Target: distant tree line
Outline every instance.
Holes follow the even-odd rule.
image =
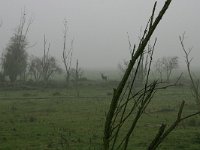
[[[57,73],[62,73],[63,71],[59,65],[55,57],[50,55],[51,44],[49,44],[44,34],[43,43],[43,49],[42,56],[29,56],[27,52],[29,44],[27,37],[28,33],[29,33],[29,29],[32,23],[32,20],[27,20],[26,12],[24,10],[21,15],[20,22],[11,38],[2,55],[1,59],[1,63],[0,80],[1,82],[9,80],[12,84],[19,80],[24,81],[30,80],[38,82],[39,81],[47,82]],[[78,81],[82,78],[83,72],[80,67],[77,59],[76,65],[73,69],[72,66],[73,44],[73,39],[70,43],[68,48],[67,41],[67,29],[68,29],[67,25],[67,21],[64,21],[64,32],[63,41],[64,39],[62,58],[65,72],[66,85],[69,85],[71,80],[76,85],[76,89],[78,89]],[[0,27],[2,24],[0,22]]]

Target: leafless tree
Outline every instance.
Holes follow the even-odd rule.
[[[1,68],[0,75],[0,82],[4,82],[5,81],[5,77],[4,70],[1,69],[3,69],[2,64],[3,58],[4,60],[3,56],[3,54],[0,59],[0,64]],[[0,26],[1,28],[3,23],[1,19]]]
[[[61,72],[61,70],[57,63],[55,58],[54,57],[49,55],[50,49],[50,43],[49,43],[47,48],[47,41],[44,34],[43,56],[41,58],[39,57],[33,57],[31,60],[29,67],[29,72],[33,75],[35,80],[37,81],[42,80],[46,82],[49,80],[49,79],[53,74]]]
[[[158,72],[159,76],[161,82],[163,82],[163,72],[164,74],[163,68],[163,64],[160,58],[158,59],[157,59],[154,65],[156,72]]]
[[[192,50],[192,48],[186,49],[184,44],[185,34],[184,32],[181,37],[180,35],[179,37],[180,43],[183,51],[185,55],[185,60],[187,68],[187,69],[191,83],[192,87],[192,92],[195,98],[196,103],[199,105],[200,105],[200,88],[199,90],[200,83],[199,79],[195,79],[195,78],[191,71],[191,66],[192,58],[189,57],[191,56],[189,56]]]
[[[163,66],[164,68],[163,69],[165,70],[166,74],[166,81],[169,82],[173,69],[174,71],[178,66],[178,57],[176,56],[174,57],[163,57],[162,60]]]
[[[2,27],[3,23],[2,19],[0,22],[0,27]]]
[[[178,57],[176,56],[172,57],[163,57],[156,60],[158,61],[156,61],[154,66],[160,77],[160,80],[163,81],[163,74],[167,75],[166,76],[166,82],[169,82],[171,76],[173,71],[178,68]]]
[[[71,43],[70,48],[67,48],[67,31],[68,33],[67,29],[68,29],[67,25],[67,21],[65,19],[64,24],[64,37],[63,50],[62,57],[65,68],[66,74],[66,81],[68,86],[69,84],[71,72],[72,56],[73,54],[73,40],[71,40]]]
[[[71,75],[73,79],[76,91],[77,95],[78,98],[80,95],[80,93],[79,82],[82,77],[83,73],[83,71],[79,66],[79,62],[77,58],[76,64],[76,68],[74,69],[72,68],[71,72],[72,71]]]
[[[153,48],[149,53],[150,57],[147,69],[147,73],[145,79],[145,83],[143,87],[134,93],[132,93],[132,89],[135,81],[145,48],[157,26],[168,8],[172,0],[166,0],[165,4],[158,15],[154,21],[154,14],[156,7],[157,1],[154,5],[151,17],[150,18],[144,31],[143,35],[137,48],[134,46],[131,59],[125,72],[123,77],[118,86],[117,89],[114,89],[113,95],[108,113],[107,113],[104,130],[104,136],[103,140],[104,144],[104,150],[126,150],[128,147],[130,138],[134,131],[138,121],[151,101],[153,97],[157,90],[162,89],[167,87],[162,87],[161,83],[157,81],[149,83],[149,77],[153,54],[154,50],[155,42]],[[163,141],[176,126],[183,120],[190,117],[200,113],[200,112],[195,113],[182,118],[182,113],[184,105],[184,101],[180,107],[177,117],[173,124],[166,129],[166,124],[161,125],[158,133],[152,141],[148,147],[148,150],[155,150]],[[130,77],[130,73],[135,65],[136,70],[134,76],[131,81],[132,82],[127,82]],[[124,132],[123,128],[126,128],[126,132]]]
[[[143,54],[142,53],[141,61],[137,60],[136,63],[137,64],[139,64],[138,68],[137,73],[136,79],[134,87],[136,87],[141,86],[144,82],[147,72],[149,60],[151,56],[150,53],[154,47],[156,43],[157,39],[156,38],[154,45],[148,44],[147,48]],[[127,66],[128,68],[129,61],[124,61],[124,64],[123,65],[119,64],[118,67],[121,71],[123,73],[125,73]],[[135,77],[136,67],[134,67],[138,65],[135,65],[132,70],[130,74],[130,76],[133,78],[130,78],[130,80]],[[129,40],[129,48],[133,47],[131,45]],[[132,52],[132,50],[129,51]]]
[[[138,72],[136,78],[136,84],[134,86],[136,87],[142,85],[144,80],[145,80],[145,78],[147,71],[148,62],[150,58],[149,52],[153,50],[151,49],[156,45],[152,46],[151,44],[148,44],[147,48],[143,54],[142,53],[142,57],[140,63],[137,59],[136,63],[139,64],[140,64],[138,70]],[[129,61],[126,61],[124,60],[123,64],[119,64],[118,67],[121,71],[123,73],[125,73],[127,66],[128,68]],[[131,56],[132,54],[133,49],[130,39],[129,35],[127,32],[128,38],[129,49]],[[131,77],[135,77],[134,76],[136,69],[134,66],[133,68],[130,75]],[[142,37],[139,37],[139,39],[140,41]]]
[[[43,70],[42,65],[42,59],[41,59],[38,57],[32,56],[30,61],[29,68],[29,72],[31,76],[33,76],[35,81],[40,81],[41,79]]]
[[[44,46],[42,62],[42,76],[44,81],[48,81],[49,79],[54,73],[58,72],[62,71],[61,70],[56,62],[56,59],[53,57],[49,55],[50,47],[50,43],[49,43],[47,48],[46,46],[47,42],[45,36],[44,37]]]

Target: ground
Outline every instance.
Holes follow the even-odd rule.
[[[101,149],[104,124],[105,120],[105,116],[109,106],[112,94],[112,87],[116,87],[116,83],[92,83],[94,84],[82,85],[80,88],[80,98],[76,97],[76,92],[71,88],[54,88],[28,89],[24,90],[20,89],[2,89],[0,92],[0,150],[34,150],[61,149],[78,150]],[[155,96],[141,119],[138,123],[136,132],[132,136],[130,143],[130,149],[144,150],[151,140],[156,134],[161,123],[165,123],[170,124],[175,119],[177,112],[182,100],[186,101],[183,115],[185,115],[198,111],[198,108],[193,99],[189,88],[182,86],[178,86],[159,91]],[[180,124],[161,145],[158,149],[161,150],[200,150],[200,117],[196,116]]]

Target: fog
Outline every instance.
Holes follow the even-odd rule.
[[[30,45],[36,44],[27,50],[30,55],[41,56],[43,49],[43,37],[45,33],[47,39],[51,44],[51,55],[56,56],[60,64],[62,64],[63,30],[63,20],[66,18],[68,22],[69,33],[68,34],[68,42],[72,39],[74,39],[74,45],[73,66],[75,63],[75,59],[79,59],[80,65],[82,68],[111,69],[109,68],[117,69],[117,65],[124,60],[129,58],[130,53],[128,46],[127,32],[129,33],[132,44],[138,43],[140,32],[144,28],[149,17],[155,0],[56,0],[0,0],[0,19],[4,23],[0,29],[0,51],[2,52],[19,23],[20,15],[25,7],[27,18],[31,17],[34,19],[29,31],[28,40]],[[155,51],[155,59],[164,56],[179,56],[182,64],[184,61],[184,55],[181,49],[178,36],[186,31],[186,36],[185,43],[187,47],[193,47],[192,56],[194,56],[193,66],[197,66],[200,54],[200,44],[199,40],[200,30],[200,20],[199,16],[200,4],[200,0],[174,0],[166,14],[157,29],[154,35],[158,39]],[[161,7],[165,0],[158,0],[158,6],[157,11]]]

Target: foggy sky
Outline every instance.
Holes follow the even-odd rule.
[[[145,27],[147,21],[150,15],[155,0],[0,0],[0,18],[3,22],[3,25],[0,29],[0,53],[5,48],[16,28],[19,23],[20,15],[24,8],[26,9],[27,17],[32,17],[33,21],[28,36],[29,45],[36,43],[34,47],[28,49],[28,53],[38,56],[42,55],[43,45],[43,35],[45,34],[48,41],[51,42],[51,55],[56,56],[60,64],[62,64],[61,59],[63,43],[63,21],[66,17],[68,21],[69,32],[68,37],[68,42],[72,39],[74,39],[74,46],[73,65],[75,64],[75,60],[78,59],[82,68],[117,68],[117,65],[125,59],[129,58],[129,53],[127,36],[127,32],[129,33],[132,44],[138,43],[138,37],[140,34],[140,29]],[[184,62],[183,55],[178,38],[178,36],[185,31],[187,36],[185,43],[187,47],[193,47],[192,55],[194,56],[194,60],[193,64],[197,63],[200,57],[200,19],[199,15],[200,11],[200,0],[174,0],[154,34],[158,39],[155,52],[155,59],[164,56],[179,56],[181,62]],[[157,14],[164,2],[164,0],[158,0]]]

